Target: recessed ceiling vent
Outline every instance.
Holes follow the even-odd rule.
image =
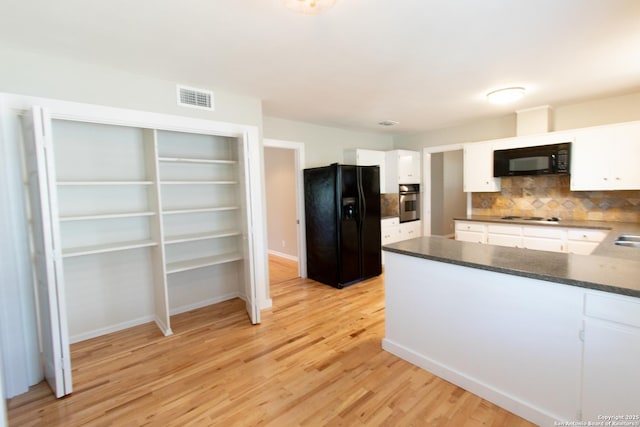
[[[199,89],[177,85],[178,106],[182,106],[210,110],[214,110],[213,97],[213,92],[201,89]]]

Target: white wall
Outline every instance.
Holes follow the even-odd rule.
[[[556,106],[552,106],[551,116],[552,130],[563,130],[631,121],[640,120],[640,92]],[[502,117],[479,120],[455,126],[430,131],[414,135],[401,135],[394,138],[394,148],[420,150],[425,147],[512,137],[516,135],[516,115],[514,113]]]
[[[434,130],[414,135],[402,135],[394,137],[394,144],[396,149],[406,149],[418,151],[422,151],[421,148],[450,144],[508,137],[514,136],[516,131],[515,114],[511,114],[503,117],[478,120],[474,121],[457,126]]]
[[[329,127],[265,116],[263,120],[263,132],[264,138],[302,142],[305,146],[305,163],[307,168],[322,166],[337,162],[343,162],[343,154],[345,149],[356,148],[363,148],[386,151],[393,149],[393,137],[389,134],[366,132]]]
[[[265,185],[268,239],[268,248],[270,252],[275,252],[297,258],[298,254],[296,214],[296,177],[295,154],[294,150],[274,147],[264,147]]]
[[[562,105],[554,108],[553,113],[554,130],[565,130],[593,126],[640,120],[640,92],[630,94],[588,101],[566,105]]]
[[[217,121],[251,125],[261,127],[262,115],[262,105],[260,99],[232,94],[215,88],[203,87],[214,91],[215,112],[178,106],[176,98],[176,84],[180,84],[201,87],[198,82],[184,81],[177,82],[161,80],[148,76],[142,76],[107,67],[56,57],[15,50],[0,45],[0,56],[4,65],[0,68],[0,92],[5,92],[123,108],[186,116]]]

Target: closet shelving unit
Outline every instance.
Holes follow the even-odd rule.
[[[237,141],[231,138],[209,135],[187,135],[176,132],[158,131],[158,139],[160,182],[163,203],[162,214],[164,226],[167,230],[165,235],[164,242],[167,258],[166,271],[169,276],[226,263],[242,260],[244,256],[240,249],[241,225],[238,219],[240,212],[237,195],[239,186],[237,152]],[[189,281],[186,277],[177,282]]]
[[[260,321],[257,286],[264,287],[264,275],[255,270],[267,271],[259,253],[265,249],[260,203],[258,132],[256,128],[182,117],[49,100],[41,100],[55,107],[56,113],[32,103],[34,99],[17,97],[15,109],[21,110],[34,239],[34,256],[42,334],[45,375],[58,397],[71,392],[70,343],[155,320],[164,335],[171,335],[170,315],[236,297],[243,298],[252,324]]]
[[[53,119],[51,123],[53,166],[49,172],[54,177],[52,203],[53,232],[58,234],[61,247],[59,253],[63,267],[71,343],[149,321],[155,321],[166,336],[171,334],[170,315],[245,294],[243,264],[247,257],[243,241],[246,225],[246,214],[242,201],[244,192],[239,155],[242,146],[238,138],[210,134]]]

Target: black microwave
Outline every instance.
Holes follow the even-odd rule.
[[[494,160],[493,165],[494,177],[532,175],[559,174],[570,174],[570,162],[571,142],[513,149],[494,150]]]

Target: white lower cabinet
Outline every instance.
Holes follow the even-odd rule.
[[[399,225],[399,230],[400,240],[406,240],[422,236],[421,227],[421,221],[417,220],[417,221],[406,222]]]
[[[382,246],[396,242],[400,240],[399,223],[399,218],[386,218],[381,220],[381,242]]]
[[[541,250],[557,252],[566,252],[566,247],[565,240],[567,231],[554,226],[550,227],[540,226],[523,226],[522,228],[523,238],[522,247],[529,249]]]
[[[512,225],[488,224],[487,229],[487,244],[510,247],[522,247],[522,226]]]
[[[591,254],[599,244],[605,237],[609,233],[605,230],[575,229],[569,229],[567,236],[567,252],[578,254]]]
[[[638,364],[640,353],[640,299],[613,295],[587,294],[585,310],[582,400],[582,420],[587,421],[599,421],[599,416],[617,416],[637,418],[622,418],[617,421],[636,423],[627,425],[640,425],[640,395],[637,388],[640,383],[640,370]]]
[[[455,239],[461,241],[483,243],[501,246],[524,248],[528,249],[581,254],[590,254],[608,234],[607,230],[573,228],[541,225],[526,226],[511,224],[501,224],[472,221],[455,221]]]
[[[470,242],[475,243],[487,243],[487,227],[485,224],[478,222],[455,221],[455,240]]]
[[[411,239],[422,235],[421,226],[421,220],[402,223],[400,223],[398,218],[394,217],[395,218],[386,218],[381,220],[381,242],[382,246],[405,240]],[[382,251],[382,262],[384,265],[384,251]]]

